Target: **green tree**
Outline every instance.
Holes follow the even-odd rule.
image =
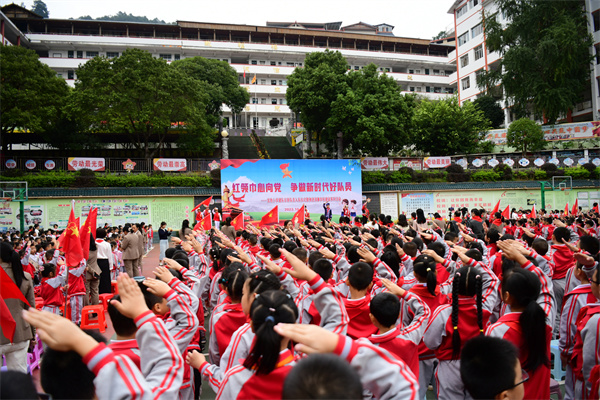
[[[240,113],[249,101],[250,96],[247,90],[240,86],[237,73],[227,62],[218,60],[208,59],[201,57],[194,57],[174,62],[170,66],[193,78],[201,85],[203,90],[208,96],[208,100],[206,106],[207,123],[212,126],[216,125],[222,113],[222,105],[225,104],[231,109],[234,114]]]
[[[34,0],[33,5],[31,11],[43,17],[44,18],[49,18],[49,12],[47,8],[47,5],[41,0]]]
[[[68,106],[68,110],[72,118],[79,118],[90,132],[104,132],[124,134],[128,136],[135,148],[144,151],[144,157],[149,158],[155,155],[162,145],[174,124],[182,126],[179,130],[180,135],[195,138],[197,145],[194,149],[207,155],[212,152],[212,141],[208,138],[215,134],[206,122],[205,115],[207,97],[198,81],[169,66],[165,60],[154,58],[149,52],[138,49],[128,49],[119,57],[111,59],[96,57],[81,66],[77,72],[78,80]]]
[[[589,50],[593,42],[587,28],[587,22],[583,0],[558,0],[554,1],[540,0],[517,1],[513,0],[496,0],[499,10],[509,22],[505,26],[497,20],[497,15],[492,15],[485,20],[486,34],[486,44],[489,50],[498,52],[502,57],[497,65],[489,71],[482,74],[478,80],[478,86],[492,88],[500,83],[508,100],[518,118],[526,117],[531,106],[537,118],[544,116],[553,124],[561,114],[565,113],[581,100],[583,91],[589,84],[590,69],[592,57]]]
[[[476,108],[472,102],[465,102],[460,106],[456,97],[444,100],[436,101],[424,99],[419,102],[413,117],[413,142],[418,149],[433,156],[439,156],[471,153],[477,151],[485,137],[485,133],[489,128],[489,122],[482,112]]]
[[[0,70],[2,71],[0,81],[0,111],[1,119],[0,141],[1,147],[4,151],[9,150],[17,130],[30,131],[37,133],[42,133],[50,129],[55,122],[61,117],[61,110],[69,90],[67,83],[61,78],[56,76],[55,72],[46,65],[40,62],[39,58],[35,52],[19,46],[0,46]]]
[[[347,86],[347,76],[348,64],[340,52],[327,50],[323,52],[317,52],[309,53],[305,59],[303,68],[296,68],[288,79],[288,87],[286,93],[287,102],[291,110],[297,114],[309,133],[316,132],[318,142],[322,137],[330,147],[335,146],[335,139],[337,132],[325,132],[327,121],[331,114],[332,103],[337,99],[338,95],[346,92]]]
[[[414,96],[402,96],[400,87],[393,78],[378,73],[376,65],[370,64],[361,70],[348,73],[346,91],[338,95],[331,105],[331,112],[326,124],[326,132],[342,132],[344,148],[348,149],[352,153],[360,155],[387,156],[394,151],[398,151],[408,143],[413,109],[415,105]]]
[[[138,22],[158,24],[168,24],[163,20],[159,20],[158,18],[150,19],[145,16],[138,16],[120,11],[113,15],[106,15],[95,19],[88,15],[79,17],[78,19],[81,20],[121,21],[122,22]]]
[[[546,143],[544,139],[544,135],[540,126],[536,122],[526,118],[521,118],[511,123],[507,131],[506,141],[508,146],[512,147],[524,153],[528,151],[535,151],[543,149]]]
[[[479,97],[473,102],[477,108],[483,112],[486,118],[490,121],[490,125],[492,129],[500,128],[503,123],[504,125],[504,112],[494,97],[487,95]]]
[[[433,40],[436,40],[445,38],[449,36],[449,35],[445,30],[441,30],[434,38],[433,36]]]

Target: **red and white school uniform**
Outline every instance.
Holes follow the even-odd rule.
[[[43,310],[59,315],[60,315],[60,307],[65,305],[65,300],[62,288],[64,284],[64,277],[60,275],[52,278],[42,278],[41,285],[41,296],[43,299]]]
[[[219,230],[220,228],[221,216],[219,212],[215,209],[214,211],[213,209],[213,221],[216,229]]]
[[[369,316],[370,310],[370,304],[371,296],[367,294],[365,296],[359,299],[353,299],[345,298],[343,299],[346,310],[348,314],[349,320],[347,335],[353,339],[364,338],[368,337],[376,333],[377,329],[371,321]]]
[[[82,263],[79,267],[73,267],[68,269],[68,288],[67,293],[69,300],[71,311],[70,319],[73,323],[81,323],[81,315],[84,304],[84,298],[86,294],[85,281],[84,275],[86,270],[86,264]]]
[[[580,312],[587,304],[591,304],[595,302],[595,298],[592,293],[590,283],[578,286],[564,296],[563,307],[560,320],[560,327],[559,348],[561,351],[561,355],[570,360],[573,353],[575,339],[577,331],[577,318]],[[574,399],[575,376],[573,372],[573,366],[569,361],[566,368],[565,387],[565,398],[568,400]]]
[[[574,398],[581,399],[597,399],[599,383],[600,373],[600,303],[587,304],[581,311],[577,319],[577,330],[573,354],[571,362],[575,367],[573,368],[576,378],[574,394]]]
[[[212,364],[220,364],[220,357],[225,351],[229,343],[234,332],[248,321],[248,317],[243,312],[241,303],[229,303],[222,306],[219,311],[211,315],[209,335],[210,334],[209,356]]]
[[[127,339],[121,340],[113,339],[107,346],[113,351],[115,355],[122,355],[127,356],[141,371],[141,354],[139,349],[138,344],[136,339]]]

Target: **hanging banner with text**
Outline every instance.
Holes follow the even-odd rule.
[[[69,157],[68,160],[68,170],[73,171],[77,171],[83,169],[89,169],[93,171],[104,171],[106,163],[104,158],[98,158],[76,157]]]
[[[545,125],[541,127],[544,134],[544,139],[547,141],[572,140],[581,139],[588,139],[600,136],[600,121],[591,121],[587,122],[570,123],[557,125]],[[502,145],[506,144],[506,139],[507,129],[495,129],[488,132],[486,136],[486,140],[491,141],[497,145]]]
[[[389,168],[388,158],[378,157],[366,157],[361,159],[361,168],[364,170],[388,170]]]
[[[336,222],[346,206],[350,215],[360,214],[362,193],[361,174],[361,165],[359,160],[277,160],[271,159],[249,160],[231,160],[221,159],[221,188],[224,214],[244,212],[254,220],[258,220],[277,205],[279,209],[279,220],[291,219],[293,215],[303,204],[307,207],[312,219],[318,221],[320,215],[324,213],[324,202],[329,204]]]
[[[450,165],[451,163],[451,158],[449,157],[427,157],[423,159],[423,164],[425,168],[444,168]]]
[[[153,161],[153,169],[155,170],[175,172],[183,172],[187,170],[187,159],[161,158],[154,158]]]

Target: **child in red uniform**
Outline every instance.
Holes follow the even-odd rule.
[[[423,339],[428,348],[434,350],[439,363],[435,374],[439,399],[463,399],[468,397],[460,377],[460,353],[465,342],[469,339],[482,334],[494,307],[496,303],[498,280],[492,272],[480,261],[481,255],[478,250],[473,249],[465,252],[456,245],[452,251],[458,254],[465,266],[458,270],[453,278],[452,305],[440,306],[432,316],[428,325]]]
[[[378,328],[378,333],[372,335],[368,338],[370,342],[387,350],[405,362],[411,369],[417,380],[419,376],[419,357],[418,346],[423,336],[430,314],[429,307],[415,294],[408,292],[387,280],[383,280],[384,285],[391,291],[378,294],[371,301],[369,315],[373,324]],[[396,324],[399,318],[401,306],[399,298],[402,299],[403,319],[398,326]]]
[[[377,328],[373,324],[369,316],[371,295],[369,293],[373,285],[373,270],[370,265],[363,262],[358,262],[350,267],[346,281],[350,294],[350,298],[343,298],[345,307],[349,317],[348,334],[351,338],[356,339],[363,337],[367,337],[377,332]]]
[[[60,307],[65,305],[64,295],[61,287],[66,283],[64,277],[60,275],[56,276],[56,266],[48,263],[43,265],[43,268],[41,273],[42,277],[41,286],[41,296],[43,299],[43,310],[48,311],[55,314],[60,315]]]
[[[510,306],[511,312],[503,315],[498,321],[487,329],[486,335],[506,339],[513,343],[519,350],[519,357],[522,368],[529,374],[529,379],[525,384],[525,399],[550,399],[550,371],[549,364],[550,344],[552,328],[552,301],[547,284],[548,279],[539,268],[535,266],[522,255],[518,249],[510,245],[499,244],[505,256],[521,264],[523,268],[515,268],[504,272],[502,286],[502,295],[504,303]],[[545,309],[550,311],[549,315],[545,314]],[[547,306],[542,308],[538,302]],[[540,285],[540,280],[545,283]]]
[[[78,266],[68,266],[68,285],[67,294],[70,304],[71,313],[70,318],[72,322],[79,324],[81,321],[81,315],[84,304],[84,299],[86,294],[85,281],[85,277],[86,265],[84,261]]]

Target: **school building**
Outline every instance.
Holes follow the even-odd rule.
[[[454,15],[454,37],[456,49],[449,54],[449,62],[455,66],[456,72],[450,76],[450,84],[456,85],[458,98],[461,104],[466,101],[472,101],[483,94],[483,88],[479,88],[476,81],[478,74],[486,70],[493,70],[499,67],[498,62],[501,57],[497,52],[488,52],[485,41],[485,19],[493,15],[502,23],[507,23],[494,0],[455,0],[447,13]],[[558,122],[571,122],[594,121],[599,120],[600,90],[600,0],[585,0],[586,13],[588,18],[588,28],[594,39],[594,44],[590,50],[591,54],[596,56],[594,64],[590,70],[590,87],[584,94],[584,100],[576,105],[572,111]],[[503,99],[499,100],[505,111],[505,126],[507,127],[515,118]]]
[[[375,25],[362,22],[346,25],[341,22],[323,23],[267,22],[265,26],[238,25],[223,23],[210,23],[182,20],[170,25],[162,24],[61,19],[45,19],[13,3],[1,8],[2,40],[34,49],[43,61],[70,84],[75,85],[77,67],[95,56],[116,57],[129,48],[142,48],[169,62],[196,56],[227,61],[238,73],[240,84],[249,90],[251,101],[239,115],[232,115],[228,108],[224,107],[224,116],[229,118],[229,128],[250,128],[267,129],[272,118],[279,120],[279,127],[289,127],[294,121],[294,115],[286,103],[287,78],[296,68],[302,67],[307,53],[328,49],[340,51],[346,58],[351,70],[358,70],[371,63],[378,65],[380,71],[392,76],[406,93],[415,92],[432,99],[452,98],[456,91],[456,83],[449,78],[456,73],[456,67],[447,60],[454,47],[451,43],[438,44],[426,39],[395,37],[392,26],[384,23]]]

